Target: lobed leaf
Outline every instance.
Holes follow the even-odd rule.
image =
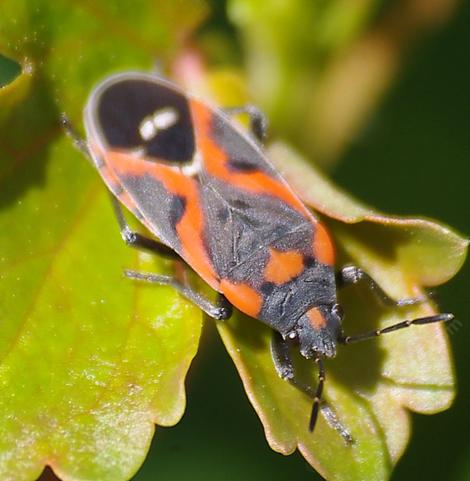
[[[20,61],[24,73],[0,92],[0,175],[3,183],[0,198],[0,280],[2,329],[0,333],[0,474],[3,480],[34,480],[48,463],[62,479],[125,480],[133,474],[145,456],[156,423],[167,426],[176,423],[184,409],[184,377],[197,348],[201,326],[200,313],[170,290],[128,282],[121,274],[124,267],[161,272],[172,268],[163,261],[126,249],[119,237],[104,189],[96,173],[64,137],[58,125],[59,114],[64,109],[77,125],[84,100],[97,80],[115,70],[150,69],[152,58],[171,59],[181,42],[205,14],[205,4],[191,1],[185,10],[170,2],[83,2],[71,4],[63,0],[47,5],[37,0],[4,1],[0,7],[0,52]],[[428,326],[383,337],[380,342],[346,347],[329,365],[325,396],[356,441],[349,447],[321,417],[313,437],[307,430],[311,401],[276,376],[268,351],[269,330],[252,319],[238,316],[218,328],[239,370],[249,396],[263,422],[270,446],[286,455],[296,449],[327,479],[385,479],[406,445],[409,430],[408,409],[429,413],[446,408],[452,400],[454,380],[443,326]],[[424,287],[448,281],[462,264],[467,243],[448,229],[425,220],[387,218],[359,204],[327,182],[291,150],[278,144],[269,153],[307,202],[326,216],[338,244],[340,262],[354,262],[365,268],[395,297],[414,295]],[[365,289],[357,287],[344,292],[341,299],[347,313],[346,330],[357,332],[435,311],[431,303],[400,311],[381,308]],[[237,74],[226,73],[205,78],[200,87],[218,91],[227,98],[228,86],[237,86],[228,104],[243,96],[244,83]],[[296,359],[304,379],[314,383],[316,375],[311,364]]]
[[[411,428],[408,410],[430,414],[449,408],[454,396],[455,383],[447,337],[443,325],[431,325],[412,328],[384,336],[377,340],[355,345],[340,347],[337,358],[327,362],[326,399],[354,440],[354,445],[347,445],[337,432],[321,417],[313,435],[307,429],[312,400],[277,377],[269,353],[269,330],[244,316],[219,326],[221,335],[242,379],[249,398],[263,423],[268,441],[273,449],[284,454],[290,454],[297,448],[312,466],[327,480],[386,479],[407,445]],[[306,203],[325,215],[324,219],[334,234],[339,252],[339,264],[352,263],[368,271],[390,295],[396,298],[411,297],[422,293],[422,287],[445,283],[459,270],[465,258],[468,241],[444,226],[428,220],[384,216],[356,201],[324,178],[317,170],[284,144],[276,143],[267,150],[269,156]],[[437,308],[431,301],[417,306],[405,308],[385,308],[362,286],[354,286],[339,294],[346,314],[344,329],[348,334],[366,332],[402,321],[435,313]],[[315,385],[316,376],[308,362],[298,360],[300,369],[309,373],[303,381]]]
[[[48,463],[62,480],[128,480],[144,460],[154,432],[154,424],[173,425],[181,418],[185,405],[184,378],[197,349],[201,328],[201,314],[170,289],[135,283],[123,278],[123,268],[162,272],[171,268],[163,261],[127,248],[120,238],[106,190],[94,169],[63,134],[58,117],[64,110],[80,128],[80,114],[91,87],[109,72],[133,68],[150,69],[153,57],[168,58],[187,34],[203,17],[206,10],[203,2],[193,2],[184,10],[169,2],[159,5],[149,2],[52,2],[7,0],[0,5],[0,52],[20,62],[23,72],[15,81],[0,90],[0,205],[0,320],[0,479],[5,480],[35,480]]]
[[[347,445],[340,435],[320,416],[313,435],[307,430],[312,400],[278,377],[273,365],[269,349],[270,329],[245,316],[238,315],[218,325],[218,329],[242,379],[247,394],[263,424],[267,439],[272,449],[286,455],[298,449],[309,463],[329,481],[341,481],[363,479],[388,479],[393,468],[407,445],[411,428],[409,410],[430,414],[449,408],[455,393],[455,382],[447,336],[443,325],[433,324],[396,332],[371,341],[348,346],[339,346],[338,356],[327,363],[326,399],[354,440],[354,445]],[[276,142],[266,149],[267,156],[306,203],[320,214],[334,236],[338,252],[338,265],[352,263],[361,267],[371,274],[388,294],[397,299],[422,294],[424,286],[435,286],[448,281],[461,268],[466,256],[468,241],[447,227],[430,220],[387,216],[354,199],[330,181],[317,169],[284,143]],[[383,307],[365,286],[352,286],[339,294],[346,314],[344,329],[349,334],[365,332],[405,320],[433,314],[438,311],[431,300],[418,306],[396,309]],[[198,92],[222,105],[244,104],[248,99],[238,73],[230,71],[204,71],[196,55],[181,59],[178,70],[182,84],[197,86]],[[296,358],[296,364],[305,383],[315,384],[317,377],[311,362]]]

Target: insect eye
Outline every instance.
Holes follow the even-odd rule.
[[[337,303],[332,306],[331,311],[332,314],[339,319],[342,320],[344,316],[344,312],[343,309],[340,304]]]

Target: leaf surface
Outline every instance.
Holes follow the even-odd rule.
[[[270,330],[246,317],[239,317],[219,326],[219,330],[242,379],[249,398],[263,423],[268,441],[273,449],[284,454],[291,454],[297,448],[312,466],[327,480],[388,479],[392,469],[406,447],[411,429],[408,410],[429,414],[449,408],[454,396],[454,376],[445,326],[437,324],[411,328],[383,336],[379,339],[339,348],[337,358],[327,362],[325,398],[355,441],[349,446],[321,415],[313,436],[307,431],[312,400],[276,376],[269,350]],[[422,286],[434,286],[447,281],[459,270],[465,258],[468,241],[446,227],[429,220],[385,216],[365,206],[335,186],[285,144],[275,143],[268,150],[268,156],[309,206],[321,212],[337,243],[340,265],[350,263],[360,266],[374,277],[385,291],[395,298],[413,297],[422,293]],[[402,321],[436,313],[436,306],[430,301],[418,306],[391,309],[381,305],[364,286],[353,286],[340,293],[340,300],[346,313],[344,328],[347,334],[366,332]],[[297,359],[297,365],[304,382],[316,385],[316,375],[311,362]]]
[[[218,323],[218,329],[240,375],[249,398],[262,422],[268,442],[273,449],[283,454],[289,454],[298,449],[309,463],[328,481],[341,481],[363,479],[388,479],[396,463],[405,450],[411,431],[410,411],[431,414],[447,409],[455,396],[455,381],[449,344],[445,327],[441,324],[413,327],[362,343],[339,347],[337,358],[326,361],[327,375],[324,396],[342,424],[355,440],[351,446],[320,416],[313,436],[308,430],[312,400],[276,375],[270,352],[270,329],[245,316],[237,315],[227,321]],[[384,215],[357,200],[332,183],[316,168],[285,143],[276,142],[266,147],[266,155],[308,206],[321,217],[331,232],[336,243],[339,266],[352,263],[366,270],[388,294],[396,299],[421,295],[424,287],[436,286],[448,281],[459,271],[466,257],[468,240],[446,226],[431,220]],[[346,315],[343,325],[346,335],[366,332],[405,320],[434,314],[439,311],[432,301],[415,306],[392,309],[381,305],[365,285],[349,286],[338,294]],[[212,98],[221,105],[243,105],[249,99],[239,73],[232,71],[205,71],[193,57],[181,61],[178,70],[181,82],[187,86],[196,85],[200,94]],[[312,362],[296,356],[295,362],[302,382],[315,386],[317,375]]]
[[[193,1],[184,11],[173,3],[123,2],[14,1],[3,1],[0,7],[0,52],[22,64],[22,75],[0,91],[0,207],[0,299],[0,370],[0,479],[20,481],[36,479],[48,463],[62,480],[128,480],[144,460],[154,431],[154,423],[171,426],[181,418],[185,405],[184,378],[197,349],[201,327],[201,314],[170,289],[140,284],[123,278],[123,268],[170,273],[170,264],[126,247],[120,237],[104,184],[84,156],[75,150],[59,125],[59,115],[64,110],[81,129],[81,110],[93,85],[113,71],[132,69],[150,70],[153,58],[167,59],[205,14],[205,4]]]

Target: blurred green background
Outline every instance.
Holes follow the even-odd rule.
[[[323,162],[338,183],[356,196],[383,211],[402,215],[423,215],[441,220],[466,234],[470,233],[469,182],[470,176],[470,3],[460,3],[449,21],[423,36],[408,50],[399,71],[383,99],[343,152],[331,162]],[[180,423],[172,428],[158,428],[153,445],[145,463],[134,479],[139,481],[162,480],[224,480],[231,481],[320,479],[298,453],[286,458],[270,451],[259,421],[247,399],[237,375],[212,325],[207,324],[199,353],[188,376],[188,404],[186,413]],[[466,352],[470,337],[468,333],[470,274],[466,265],[457,278],[439,289],[437,294],[442,310],[454,312],[461,323],[459,329],[451,336],[458,379],[458,396],[451,410],[432,416],[413,415],[413,436],[409,447],[391,478],[399,481],[419,479],[470,481],[470,372]],[[221,57],[225,51],[230,61],[238,61],[243,49],[230,47],[230,41],[238,42],[237,31],[226,15],[226,3],[213,0],[212,14],[199,33],[202,45],[207,45],[216,38],[222,45],[213,56]],[[5,84],[18,73],[17,66],[3,59],[0,67],[0,83]],[[282,122],[275,122],[275,133],[282,131]]]

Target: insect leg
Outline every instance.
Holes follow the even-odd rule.
[[[145,249],[171,259],[179,258],[179,255],[169,247],[154,239],[145,236],[137,232],[133,231],[127,223],[120,203],[116,197],[111,194],[110,197],[113,208],[119,227],[122,238],[128,246],[139,249]]]
[[[333,429],[339,433],[347,445],[350,445],[354,443],[354,439],[345,426],[341,422],[332,408],[326,402],[322,402],[320,406],[320,410],[328,425]]]
[[[369,288],[379,299],[382,303],[388,306],[403,307],[426,302],[428,299],[427,295],[418,296],[413,298],[404,298],[396,300],[387,295],[374,279],[364,271],[358,267],[354,266],[345,266],[336,274],[337,283],[338,287],[343,287],[350,284],[356,284],[362,281],[366,283]]]
[[[170,276],[147,273],[142,273],[130,270],[125,270],[124,273],[126,277],[133,279],[140,280],[161,285],[171,286],[187,299],[192,302],[210,317],[219,320],[226,320],[232,315],[232,305],[227,301],[223,295],[219,295],[219,301],[217,305],[215,305],[209,300],[194,290],[192,288],[182,284]]]
[[[310,387],[303,384],[299,386],[296,384],[294,367],[292,361],[290,353],[290,347],[287,341],[283,339],[283,338],[279,332],[273,330],[271,340],[271,354],[276,371],[281,379],[287,380],[304,392],[310,395],[313,393]]]
[[[320,409],[329,426],[336,430],[340,434],[347,444],[351,444],[353,440],[351,435],[338,419],[333,410],[325,403],[321,401],[322,392],[325,379],[325,370],[321,358],[317,357],[315,360],[319,365],[318,385],[315,391],[309,386],[302,383],[295,377],[295,371],[290,353],[290,345],[277,331],[273,331],[271,342],[271,354],[276,371],[281,378],[288,381],[298,389],[306,394],[313,399],[312,413],[309,424],[309,430],[313,432]]]
[[[60,122],[66,133],[71,139],[75,147],[83,153],[90,161],[94,166],[94,161],[89,150],[86,140],[80,137],[75,129],[72,124],[70,120],[63,112],[60,117]]]
[[[318,365],[319,369],[318,379],[318,383],[314,398],[311,415],[309,423],[309,429],[312,433],[316,423],[317,419],[322,396],[326,373],[325,372],[324,364],[321,358],[318,355],[315,359],[315,361]]]
[[[345,336],[343,335],[339,337],[338,342],[344,344],[348,344],[365,340],[380,336],[380,335],[406,328],[415,325],[421,325],[439,322],[451,322],[454,318],[453,314],[447,313],[441,313],[431,316],[423,317],[410,320],[406,320],[389,326],[384,328],[360,334],[352,336]]]
[[[121,237],[128,246],[145,249],[166,257],[173,258],[179,258],[179,256],[170,248],[154,239],[144,236],[138,232],[132,231],[127,223],[120,203],[112,193],[110,196],[114,212],[120,229]],[[90,161],[95,166],[95,162],[89,150],[87,142],[79,136],[72,124],[66,115],[62,113],[60,121],[68,136],[72,139],[74,146],[82,152]]]
[[[263,142],[266,137],[268,123],[265,114],[254,105],[248,104],[248,105],[233,107],[224,108],[223,110],[226,114],[231,115],[235,115],[244,113],[248,115],[250,119],[250,128],[252,132],[255,137],[259,142]]]

